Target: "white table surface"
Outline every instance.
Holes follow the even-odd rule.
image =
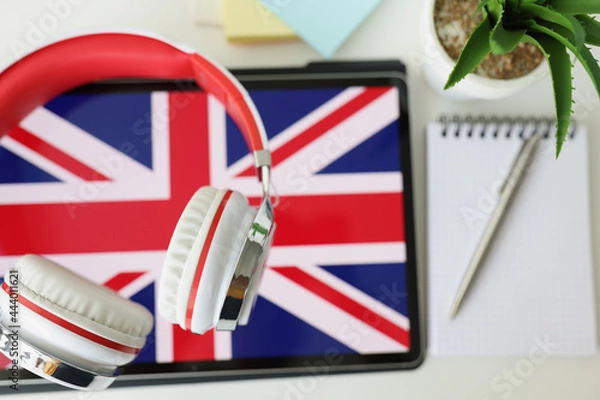
[[[516,382],[510,395],[493,389],[492,382],[496,376],[514,368],[520,362],[519,358],[449,358],[427,357],[423,365],[415,371],[358,374],[321,377],[310,391],[292,393],[290,387],[295,386],[298,378],[256,380],[220,383],[152,386],[123,389],[112,389],[98,393],[59,392],[44,394],[45,399],[106,399],[115,400],[136,398],[157,399],[190,397],[212,399],[227,398],[299,400],[329,398],[360,399],[364,398],[461,399],[564,399],[569,397],[580,400],[600,398],[600,355],[592,358],[563,359],[552,358],[537,366],[531,375],[521,382]],[[501,101],[455,104],[434,94],[422,78],[420,67],[425,60],[420,55],[418,20],[422,10],[422,2],[418,0],[385,0],[335,55],[334,59],[342,60],[399,58],[408,65],[413,153],[417,231],[420,259],[424,260],[425,238],[425,163],[424,128],[427,122],[444,113],[512,115],[516,114],[553,115],[553,101],[550,81],[548,77],[523,94]],[[195,26],[191,12],[192,0],[68,0],[75,4],[55,29],[47,33],[47,40],[75,31],[94,29],[136,29],[153,31],[168,38],[191,45],[228,67],[296,66],[322,58],[303,42],[246,46],[234,46],[227,43],[221,29]],[[600,137],[594,130],[600,123],[600,102],[581,66],[575,69],[576,116],[590,127],[593,238],[600,239]],[[12,49],[17,41],[24,42],[31,24],[39,25],[39,20],[51,11],[48,4],[62,3],[66,0],[5,0],[0,3],[0,66],[16,59]],[[600,259],[600,246],[595,246],[594,253],[596,272]],[[33,399],[40,395],[21,395],[21,399]],[[596,273],[596,288],[600,287],[600,274]]]

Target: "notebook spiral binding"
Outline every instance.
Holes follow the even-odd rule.
[[[505,137],[506,138],[517,137],[524,139],[536,132],[540,130],[546,140],[555,132],[555,119],[551,118],[523,117],[511,118],[513,117],[457,116],[450,116],[442,115],[437,122],[443,125],[442,134],[443,137],[453,137],[484,138],[488,137],[497,138]],[[572,121],[569,131],[568,139],[573,139],[576,131],[576,123]]]

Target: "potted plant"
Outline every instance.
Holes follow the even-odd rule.
[[[490,99],[502,98],[520,91],[543,78],[548,73],[543,54],[535,46],[522,42],[510,53],[499,55],[488,55],[473,74],[469,74],[460,85],[444,91],[445,83],[470,35],[482,21],[484,16],[483,12],[478,12],[479,0],[427,0],[421,25],[422,48],[426,54],[422,61],[425,76],[433,88],[440,94],[459,100]]]
[[[470,36],[457,61],[446,83],[445,88],[451,88],[473,71],[488,54],[505,54],[512,51],[522,42],[534,45],[542,51],[548,63],[553,83],[556,113],[556,156],[558,157],[568,133],[572,108],[572,65],[569,51],[581,62],[591,79],[600,96],[600,67],[587,45],[600,46],[600,23],[589,15],[600,13],[600,1],[596,0],[480,0],[478,10],[484,14],[482,20]]]

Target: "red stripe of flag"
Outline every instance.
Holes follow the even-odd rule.
[[[189,196],[174,203],[154,201],[129,203],[88,203],[77,209],[77,218],[71,219],[66,210],[66,205],[42,205],[0,206],[0,219],[7,228],[0,231],[0,254],[12,255],[29,253],[44,254],[87,252],[165,250],[174,228]],[[366,194],[281,197],[279,206],[275,209],[277,226],[274,245],[296,245],[348,243],[397,242],[405,241],[403,199],[402,193],[385,193],[381,194]],[[43,220],[43,230],[35,228],[35,235],[31,229],[39,226]],[[356,211],[350,218],[347,212],[348,208]]]
[[[17,127],[10,132],[10,137],[32,150],[84,180],[87,181],[109,181],[110,179],[99,172],[91,168],[54,146],[48,143],[20,127]]]
[[[315,140],[351,116],[364,107],[389,91],[391,87],[368,87],[359,95],[338,109],[317,122],[313,125],[291,140],[272,152],[272,164],[276,165],[292,155],[308,144]],[[255,167],[251,166],[237,176],[254,176],[256,173]]]
[[[130,354],[138,354],[140,349],[124,345],[106,338],[80,327],[41,307],[26,298],[20,293],[18,297],[19,304],[28,308],[33,312],[71,332],[91,341],[111,349]],[[7,294],[11,295],[12,289],[7,284],[7,283],[3,281],[2,288]]]
[[[146,272],[123,272],[125,273],[120,273],[107,281],[102,285],[113,290],[117,292],[144,274]]]
[[[337,195],[307,196],[291,196],[281,197],[275,212],[277,227],[273,244],[280,246],[289,245],[330,244],[380,242],[405,242],[403,193],[384,193],[382,194],[359,194]],[[258,199],[251,199],[251,204],[257,204]],[[350,216],[347,210],[354,210]]]
[[[11,359],[7,357],[2,353],[0,353],[0,370],[7,369],[13,364]]]
[[[277,272],[329,302],[339,308],[408,348],[410,348],[410,336],[409,332],[391,322],[383,317],[340,292],[334,289],[296,267],[280,267],[271,269]]]
[[[184,330],[178,325],[173,325],[173,362],[198,361],[213,361],[215,357],[214,346],[214,330],[210,330],[202,335],[198,335]]]

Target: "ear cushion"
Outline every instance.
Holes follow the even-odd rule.
[[[207,237],[201,252],[193,247],[189,263],[185,270],[179,292],[177,313],[179,325],[185,322],[186,327],[195,333],[201,334],[215,326],[219,319],[221,310],[228,290],[231,283],[242,247],[252,224],[256,211],[248,205],[246,198],[238,192],[230,192],[230,197],[225,201],[220,202],[224,205],[221,215],[217,213],[211,223],[214,228],[214,233],[203,263],[202,253],[208,244]],[[194,284],[190,285],[190,289],[185,285],[197,280],[197,290]],[[226,192],[223,198],[227,198]]]
[[[143,347],[146,337],[153,327],[153,315],[141,305],[123,298],[113,291],[90,281],[45,258],[34,255],[27,255],[19,259],[13,270],[17,270],[19,285],[19,301],[31,310],[73,331],[79,331],[86,335],[91,332],[91,337],[100,337],[99,341],[102,342],[102,338],[135,349]]]
[[[191,198],[183,212],[176,226],[169,244],[161,274],[158,299],[158,312],[171,323],[177,323],[176,311],[177,299],[177,293],[186,263],[192,248],[200,232],[209,211],[214,215],[216,208],[210,209],[219,190],[212,187],[206,186],[199,189]]]
[[[29,308],[31,305],[23,294],[15,299],[19,303],[18,314],[12,315],[8,312],[0,313],[0,324],[11,332],[10,326],[14,326],[13,316],[19,322],[18,336],[19,340],[31,345],[49,355],[89,371],[95,371],[102,366],[109,366],[114,367],[126,364],[134,360],[138,352],[136,347],[127,349],[113,342],[111,347],[106,346],[105,343],[99,343],[90,339],[79,332],[73,331],[71,326],[64,327],[41,315]],[[13,293],[13,298],[4,290],[0,290],[0,310],[14,310],[15,298]]]
[[[175,231],[169,247],[159,290],[159,312],[168,320],[196,333],[202,333],[214,326],[218,319],[223,302],[234,272],[237,260],[253,219],[255,212],[248,204],[244,196],[236,192],[225,190],[216,191],[211,188],[202,188],[192,199],[184,211]],[[212,202],[207,206],[207,200],[212,194]],[[190,218],[194,214],[199,218]]]

